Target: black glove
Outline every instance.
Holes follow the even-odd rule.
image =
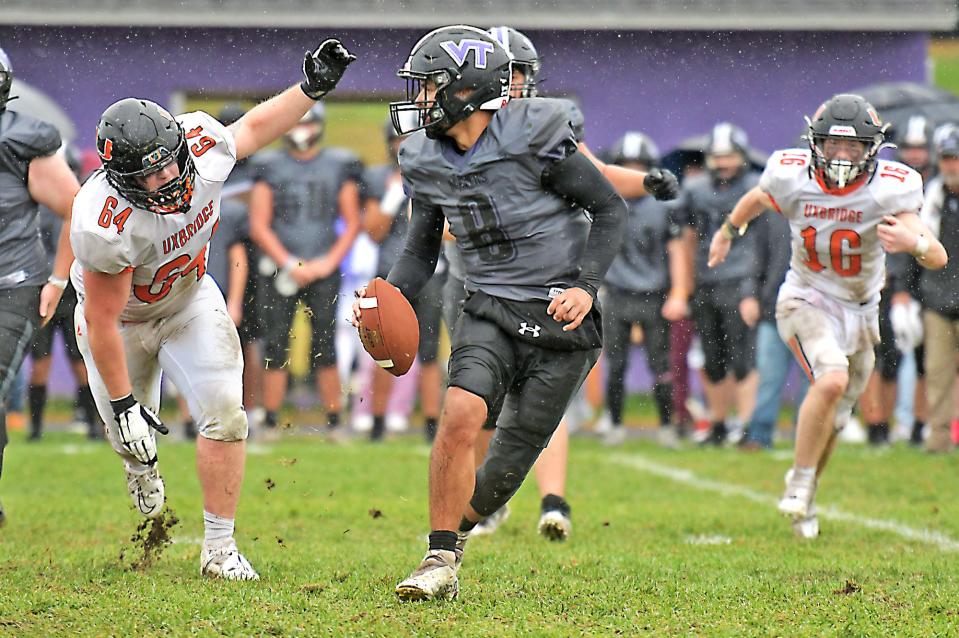
[[[299,85],[308,97],[318,101],[327,93],[335,88],[348,65],[356,59],[337,39],[326,39],[312,52],[306,51],[303,66],[303,72],[306,79]]]
[[[679,185],[678,180],[672,172],[667,169],[654,168],[649,170],[643,182],[644,189],[657,200],[671,200],[676,198],[679,193]]]
[[[168,434],[169,430],[150,409],[138,403],[131,394],[126,397],[111,402],[114,413],[114,419],[117,430],[117,434],[124,449],[141,463],[150,466],[155,465],[157,458],[156,443],[149,428],[154,429],[162,434]]]

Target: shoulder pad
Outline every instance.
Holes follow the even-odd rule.
[[[510,155],[519,155],[531,153],[543,159],[560,160],[569,152],[569,146],[575,147],[577,143],[573,131],[572,124],[565,101],[546,98],[524,98],[512,101],[504,108],[497,112],[490,126],[493,134],[501,143],[505,152]]]
[[[811,150],[794,148],[778,150],[771,154],[767,161],[766,166],[759,180],[759,184],[763,191],[775,200],[783,200],[800,188],[808,181],[811,161]]]
[[[180,115],[176,119],[184,129],[197,172],[201,177],[209,181],[222,182],[226,180],[237,160],[237,151],[235,139],[232,131],[210,115],[201,110]],[[216,144],[204,150],[201,141],[205,138],[211,138]],[[192,134],[197,128],[202,130]]]
[[[21,179],[25,179],[30,161],[36,158],[52,155],[60,148],[62,141],[58,130],[51,124],[14,111],[0,111],[0,164],[8,168]]]
[[[923,198],[923,185],[921,176],[916,171],[902,163],[883,160],[879,160],[869,187],[879,204],[888,215],[904,211],[918,212],[922,206]]]

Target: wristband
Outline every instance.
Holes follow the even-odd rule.
[[[720,230],[725,238],[731,240],[735,239],[737,235],[741,236],[745,233],[746,227],[745,223],[742,227],[737,227],[730,222],[728,218],[726,218],[720,228]]]
[[[119,415],[134,406],[136,402],[131,393],[125,397],[120,399],[110,401],[112,407],[115,415]]]
[[[68,284],[68,278],[58,278],[53,275],[51,275],[46,282],[58,288],[62,291],[64,291]]]
[[[911,253],[915,258],[920,260],[924,258],[930,247],[930,241],[922,234],[918,234],[916,244]]]

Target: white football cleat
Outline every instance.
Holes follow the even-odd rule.
[[[418,568],[408,577],[396,586],[395,592],[401,601],[416,601],[436,599],[454,600],[457,596],[459,591],[457,572],[457,553],[445,550],[431,550],[426,555]]]
[[[806,481],[794,480],[794,472],[791,467],[785,474],[786,489],[783,496],[778,504],[778,508],[781,513],[794,519],[809,518],[813,509],[813,501],[816,490],[816,480]]]
[[[500,525],[508,519],[510,512],[508,505],[503,506],[477,524],[471,531],[471,535],[475,536],[490,535],[494,533]]]
[[[819,528],[819,524],[816,507],[812,504],[807,517],[793,518],[792,523],[792,527],[797,537],[810,540],[818,537],[820,532]]]
[[[465,552],[465,547],[471,532],[462,532],[458,531],[454,554],[455,554],[455,568],[458,569],[462,562],[463,556]]]
[[[606,446],[614,447],[622,445],[626,441],[627,435],[625,427],[621,424],[619,425],[615,425],[603,436],[602,443]]]
[[[164,505],[165,498],[164,483],[158,472],[158,466],[155,464],[143,472],[132,472],[127,465],[126,472],[128,491],[135,508],[144,516],[148,518],[155,518],[160,515]]]
[[[204,542],[200,559],[200,571],[201,575],[228,580],[259,580],[258,574],[247,560],[238,550],[235,540],[231,537],[222,541],[208,543]]]
[[[570,517],[559,510],[550,510],[542,512],[538,526],[538,531],[540,535],[551,541],[566,541],[571,534],[572,524]]]

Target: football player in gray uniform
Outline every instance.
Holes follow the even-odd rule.
[[[602,323],[594,303],[598,288],[620,243],[626,211],[624,202],[588,158],[579,153],[567,112],[549,100],[526,100],[508,108],[513,59],[486,31],[457,25],[431,31],[416,44],[399,75],[407,81],[407,100],[390,104],[397,131],[412,134],[400,148],[399,161],[412,212],[406,246],[387,278],[409,298],[415,298],[436,268],[446,219],[464,260],[468,296],[454,332],[449,387],[430,462],[430,547],[420,566],[395,588],[403,601],[455,597],[459,591],[457,574],[468,532],[480,520],[498,509],[513,496],[560,421],[566,406],[599,356]],[[498,423],[486,462],[476,471],[473,450],[483,424],[496,420],[500,412],[516,416]],[[416,115],[415,132],[401,126],[405,112]],[[354,304],[354,322],[360,310]]]
[[[4,405],[14,379],[38,327],[52,318],[65,288],[73,254],[69,241],[71,206],[80,185],[63,156],[56,153],[61,146],[60,134],[52,125],[29,116],[6,109],[13,80],[13,67],[5,52],[0,48],[0,473],[3,466],[3,452],[7,439]],[[39,204],[44,206],[66,221],[59,235],[51,273],[39,232],[40,215]],[[0,526],[6,518],[0,505]]]
[[[284,138],[285,150],[268,152],[257,159],[256,183],[253,188],[250,201],[251,236],[261,249],[279,267],[271,284],[262,286],[261,306],[269,309],[271,320],[266,323],[265,357],[270,362],[264,374],[263,404],[266,411],[265,426],[276,427],[276,415],[286,395],[289,332],[300,299],[310,311],[317,388],[326,409],[328,431],[334,432],[340,421],[341,393],[334,343],[334,329],[336,302],[341,280],[340,266],[355,240],[360,228],[360,185],[363,170],[357,157],[344,149],[324,147],[322,141],[325,128],[325,109],[318,102]]]

